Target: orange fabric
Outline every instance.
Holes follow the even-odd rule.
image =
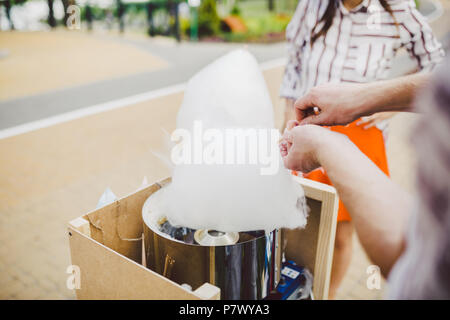
[[[359,126],[355,124],[361,119],[359,119],[347,126],[336,126],[330,127],[331,130],[337,132],[347,135],[354,144],[369,158],[387,175],[389,176],[388,166],[383,135],[382,131],[375,127],[372,127],[364,130],[363,125]],[[323,169],[318,169],[304,175],[304,177],[312,180],[331,185],[331,182],[326,173]],[[351,221],[350,215],[341,200],[339,202],[338,217],[338,221]]]

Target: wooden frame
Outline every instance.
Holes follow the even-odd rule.
[[[146,199],[153,193],[169,182],[169,178],[131,194],[108,205],[69,222],[68,231],[72,264],[78,266],[81,286],[76,291],[78,299],[220,299],[220,289],[207,282],[193,291],[188,291],[176,283],[147,268],[142,265],[142,222],[141,209]],[[327,299],[336,226],[337,198],[334,187],[301,178],[294,177],[303,187],[311,210],[307,227],[303,230],[282,230],[288,243],[285,251],[287,257],[309,268],[314,275],[313,292],[316,299]]]
[[[94,240],[69,224],[69,237],[71,250],[72,264],[78,266],[80,271],[80,279],[81,287],[75,291],[78,299],[151,299],[198,300],[202,299],[209,300],[220,300],[220,289],[208,283],[204,284],[192,292],[183,288],[178,284],[148,269],[140,264]],[[85,218],[80,217],[85,223],[90,224]]]
[[[291,230],[283,230],[284,237],[287,241],[287,245],[285,249],[286,258],[306,267],[313,272],[314,277],[313,284],[313,293],[315,299],[323,300],[328,299],[328,293],[333,256],[337,220],[338,202],[338,197],[334,187],[307,179],[294,177],[303,187],[307,201],[310,210],[307,224],[305,229]]]

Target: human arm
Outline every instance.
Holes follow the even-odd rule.
[[[387,275],[404,248],[404,231],[411,205],[411,197],[397,186],[385,175],[345,136],[318,126],[306,125],[295,127],[285,132],[280,147],[285,165],[288,169],[308,172],[322,165],[351,216],[361,243],[373,262],[379,266],[383,275]],[[287,127],[290,128],[296,125],[291,122]]]
[[[365,84],[354,83],[324,84],[313,88],[304,96],[296,101],[294,106],[297,120],[302,124],[335,125],[345,125],[363,116],[368,116],[378,112],[395,111],[412,111],[411,106],[418,90],[426,85],[430,76],[428,73],[422,73],[404,76],[395,79],[379,81]]]

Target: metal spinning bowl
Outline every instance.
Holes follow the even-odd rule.
[[[181,227],[172,227],[161,212],[150,211],[149,205],[157,191],[146,200],[142,210],[144,225],[144,233],[147,267],[180,284],[187,283],[193,288],[197,288],[206,282],[216,285],[221,289],[221,299],[262,299],[274,290],[280,279],[281,253],[281,235],[279,230],[275,230],[268,234],[263,231],[235,232],[223,232],[215,230],[197,230]]]

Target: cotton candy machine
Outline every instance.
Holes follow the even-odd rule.
[[[281,235],[278,229],[267,234],[263,231],[233,232],[223,232],[216,230],[198,230],[182,227],[174,227],[166,219],[163,212],[151,205],[159,190],[147,199],[143,207],[144,234],[146,259],[147,267],[180,284],[186,284],[195,289],[206,282],[216,285],[221,289],[221,299],[262,299],[274,290],[280,279],[281,253]]]

